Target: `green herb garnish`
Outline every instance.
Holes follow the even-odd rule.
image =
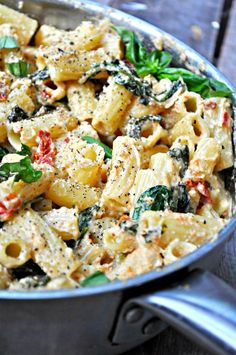
[[[199,94],[204,98],[215,97],[231,97],[232,92],[226,84],[217,80],[203,76],[198,75],[186,69],[182,68],[166,68],[160,71],[158,75],[158,79],[162,79],[167,78],[173,81],[178,78],[182,77],[187,86],[189,91],[195,92]]]
[[[2,36],[4,37],[0,37],[0,49],[7,49],[20,48],[15,38],[11,36]]]
[[[91,286],[95,286],[105,284],[110,282],[110,281],[106,276],[105,274],[99,271],[96,272],[89,276],[87,278],[80,282],[80,285],[84,287]]]
[[[84,136],[80,138],[90,144],[95,144],[93,143],[97,144],[103,148],[105,153],[105,158],[112,158],[112,149],[100,141],[92,137],[88,136]]]
[[[0,179],[4,181],[5,180],[7,180],[10,176],[15,174],[14,179],[15,182],[21,180],[27,183],[31,183],[36,181],[42,176],[42,172],[40,171],[35,170],[31,164],[31,161],[29,157],[25,157],[25,158],[19,161],[20,162],[8,163],[4,163],[4,164],[0,166]]]
[[[125,45],[125,56],[129,61],[135,65],[137,72],[140,76],[145,76],[149,74],[155,75],[159,71],[167,66],[171,63],[172,57],[170,53],[156,49],[149,53],[143,45],[141,41],[135,33],[124,28],[117,26],[112,27],[116,30],[122,39]]]
[[[167,153],[178,161],[179,161],[181,165],[180,174],[180,176],[182,179],[185,173],[188,168],[189,162],[189,149],[187,145],[179,145],[181,146],[172,149]]]
[[[125,45],[125,56],[135,67],[140,76],[145,76],[149,74],[153,75],[159,80],[165,78],[175,81],[182,77],[188,88],[188,90],[198,93],[204,98],[215,97],[231,97],[232,92],[227,85],[217,80],[198,75],[184,68],[169,68],[172,58],[171,54],[165,51],[161,51],[156,49],[150,52],[144,47],[141,41],[135,33],[119,26],[117,27],[113,27],[118,33],[122,39]]]
[[[172,210],[170,211],[176,212],[187,213],[189,210],[190,199],[186,190],[186,186],[184,184],[180,184],[172,189],[168,189],[165,185],[158,185],[150,188],[143,192],[140,196],[135,206],[132,218],[134,220],[138,220],[143,212],[147,210],[158,211],[163,211],[167,209]]]
[[[12,75],[16,76],[17,77],[25,77],[27,76],[29,72],[30,64],[25,62],[25,61],[20,60],[16,62],[7,63],[7,66]]]

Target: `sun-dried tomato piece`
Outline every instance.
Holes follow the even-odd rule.
[[[227,127],[228,125],[228,118],[229,120],[228,112],[226,111],[224,111],[223,116],[222,123],[222,127]]]
[[[36,161],[38,163],[46,163],[50,165],[54,164],[53,163],[53,159],[55,158],[56,152],[56,148],[55,148],[49,132],[42,130],[40,130],[38,135],[39,139],[39,145],[34,155],[34,161]]]
[[[212,204],[212,200],[210,191],[209,187],[209,183],[208,183],[202,179],[195,180],[189,179],[188,178],[185,182],[186,185],[190,188],[194,188],[198,191],[201,196],[201,201],[204,205],[204,203],[208,203]]]
[[[13,192],[11,193],[4,198],[8,205],[10,201],[15,200],[11,205],[10,203],[10,207],[6,207],[6,206],[4,203],[4,201],[0,201],[0,220],[2,221],[6,221],[10,219],[14,212],[20,208],[22,204],[22,199],[17,197],[15,193]]]

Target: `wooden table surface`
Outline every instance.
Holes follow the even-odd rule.
[[[147,0],[141,1],[137,0],[133,1],[125,0],[96,0],[99,2],[119,9],[125,12],[130,13],[151,23],[172,34],[183,41],[188,44],[215,64],[236,87],[236,0]],[[154,339],[143,345],[125,354],[127,355],[206,355],[207,353],[181,335],[171,328],[168,328]],[[236,288],[236,234],[235,238],[230,241],[225,247],[220,263],[215,272],[219,276]]]

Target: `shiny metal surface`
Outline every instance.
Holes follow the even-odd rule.
[[[118,324],[113,336],[113,341],[119,343],[126,342],[135,334],[133,324],[128,323],[125,317],[126,313],[134,310],[139,306],[139,314],[143,313],[142,317],[147,316],[147,310],[151,313],[152,317],[145,326],[152,329],[163,326],[165,322],[171,325],[177,330],[187,336],[193,341],[215,354],[220,355],[236,354],[236,291],[224,282],[211,273],[196,270],[188,275],[184,280],[179,283],[177,287],[171,287],[139,297],[129,300],[124,304],[119,316]],[[138,322],[146,323],[140,317],[136,322],[136,327]]]

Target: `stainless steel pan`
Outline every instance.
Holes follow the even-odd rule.
[[[212,269],[219,259],[225,243],[232,237],[236,227],[236,217],[233,217],[226,227],[220,232],[218,238],[204,245],[196,251],[170,266],[165,267],[162,271],[153,271],[124,282],[115,282],[108,285],[71,290],[20,292],[0,291],[0,355],[6,355],[100,355],[121,353],[144,342],[159,333],[169,324],[202,346],[216,354],[236,354],[236,291],[207,270]],[[177,64],[202,72],[214,78],[225,82],[235,91],[225,77],[205,59],[186,45],[156,27],[119,11],[90,2],[80,2],[75,0],[29,1],[1,0],[1,3],[24,12],[36,18],[42,23],[52,24],[61,28],[74,28],[82,18],[89,18],[107,16],[114,22],[130,28],[142,34],[148,43],[150,37],[163,36],[165,48],[171,51]],[[235,199],[234,174],[230,169],[225,177],[231,194]]]

